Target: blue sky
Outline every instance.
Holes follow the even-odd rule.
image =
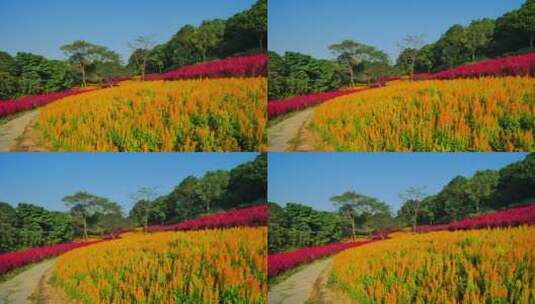
[[[20,202],[25,202],[43,206],[51,210],[65,210],[64,204],[61,200],[64,196],[69,195],[81,190],[88,191],[96,195],[107,197],[123,206],[124,211],[128,212],[132,205],[130,196],[142,187],[157,187],[157,191],[161,194],[167,194],[184,178],[189,175],[202,176],[207,170],[230,169],[244,162],[252,160],[256,157],[257,153],[0,153],[0,200],[15,205]]]
[[[251,0],[234,0],[230,1],[210,0],[197,0],[193,1],[181,0],[94,0],[87,1],[70,0],[0,0],[0,50],[13,54],[19,51],[31,52],[51,58],[59,59],[65,57],[59,47],[78,39],[83,39],[90,42],[106,46],[122,55],[123,60],[127,60],[130,53],[127,43],[140,35],[150,35],[155,34],[155,40],[162,42],[169,40],[183,25],[188,24],[199,25],[203,20],[217,18],[228,18],[234,14],[250,7],[255,1]]]
[[[513,9],[520,7],[525,0],[344,0],[269,0],[269,27],[268,31],[269,49],[281,53],[288,51],[296,51],[322,58],[332,58],[327,46],[345,39],[351,39],[373,45],[387,52],[394,60],[399,52],[396,43],[408,34],[415,35],[424,34],[426,42],[433,42],[452,25],[457,24],[467,25],[471,20],[486,17],[495,18]]]
[[[335,195],[351,190],[375,197],[389,204],[395,210],[399,209],[400,203],[399,194],[411,186],[425,187],[427,194],[435,194],[454,177],[458,175],[469,176],[482,169],[499,169],[510,163],[523,159],[526,153],[269,153],[268,196],[269,201],[284,204],[290,202],[296,202],[311,206],[320,210],[334,210],[329,198]]]

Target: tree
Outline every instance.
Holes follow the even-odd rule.
[[[483,52],[488,46],[493,37],[495,25],[495,21],[491,19],[486,18],[484,19],[476,20],[472,21],[470,25],[466,28],[464,44],[465,48],[470,52],[472,61],[476,61],[478,53]]]
[[[201,24],[196,30],[193,43],[200,53],[201,58],[202,62],[206,61],[207,53],[211,51],[217,47],[221,42],[223,38],[225,27],[225,22],[220,19],[213,19],[215,20],[203,21]]]
[[[81,225],[83,239],[88,239],[88,218],[97,214],[121,213],[121,211],[118,205],[108,199],[91,194],[85,191],[81,191],[69,196],[65,196],[62,200],[70,210],[72,216],[77,225]]]
[[[518,24],[521,29],[527,34],[530,48],[535,48],[535,0],[527,0],[521,7],[518,12]]]
[[[230,177],[230,173],[228,171],[220,170],[206,172],[201,180],[199,196],[200,202],[203,206],[205,212],[210,213],[214,208],[221,207],[226,193],[229,182]]]
[[[18,223],[16,211],[12,206],[4,202],[0,202],[0,253],[15,250],[18,245],[18,233],[17,229]]]
[[[350,79],[350,83],[354,85],[355,79],[355,75],[354,75],[356,67],[363,62],[388,62],[388,58],[386,54],[372,46],[371,46],[350,40],[345,40],[336,44],[332,44],[329,48],[337,57],[340,62],[346,66]]]
[[[269,217],[268,218],[268,248],[270,253],[278,252],[285,249],[288,243],[287,234],[288,226],[288,222],[292,219],[287,219],[285,211],[282,207],[275,203],[269,203],[268,206]]]
[[[147,65],[147,61],[151,51],[155,44],[154,39],[154,35],[146,35],[144,36],[138,36],[132,41],[128,43],[129,48],[134,51],[131,56],[135,62],[136,66],[141,70],[141,79],[145,81],[145,73]]]
[[[339,212],[350,221],[352,229],[352,238],[356,239],[356,218],[362,216],[367,216],[382,213],[389,213],[389,207],[384,203],[375,198],[351,191],[347,191],[340,195],[334,196],[329,200],[339,207]]]
[[[63,212],[59,212],[51,211],[48,215],[49,220],[47,223],[48,228],[46,232],[47,236],[47,244],[55,244],[65,242],[72,240],[74,234],[74,230],[72,224],[72,220],[69,214]]]
[[[413,231],[416,231],[418,215],[419,215],[419,210],[422,202],[426,196],[423,187],[410,187],[402,193],[400,195],[403,201],[403,208],[407,209],[412,218]]]
[[[264,41],[266,40],[267,26],[268,23],[267,0],[258,0],[246,14],[247,18],[245,20],[244,28],[250,30],[258,39],[258,43],[259,49],[264,49],[265,45]]]
[[[165,56],[168,60],[165,68],[177,68],[186,65],[195,63],[200,61],[200,57],[196,48],[193,41],[195,40],[196,28],[190,25],[184,25],[165,45]]]
[[[418,55],[418,51],[424,46],[423,35],[408,35],[398,42],[398,46],[401,50],[401,54],[405,57],[399,57],[397,61],[402,60],[404,65],[408,66],[410,74],[410,79],[413,80],[415,63]]]
[[[498,208],[507,206],[510,204],[517,204],[535,198],[535,154],[531,153],[523,160],[509,165],[503,168],[499,172],[500,176],[498,182],[497,189],[497,193],[494,206]]]
[[[82,76],[82,86],[85,87],[87,86],[86,79],[86,72],[89,67],[97,62],[119,61],[119,59],[117,54],[109,50],[105,47],[97,45],[81,40],[77,40],[70,44],[64,45],[60,49],[65,52],[65,54],[69,56],[69,60],[78,67]]]
[[[261,201],[265,202],[267,198],[267,154],[263,153],[255,157],[255,160],[242,164],[234,168],[230,171],[230,178],[228,184],[226,199],[223,205],[226,208],[231,208],[239,206],[247,205],[252,203]]]
[[[153,202],[158,196],[157,191],[155,187],[142,187],[135,193],[131,195],[131,197],[135,203],[131,213],[138,221],[138,223],[142,224],[145,232],[148,232],[149,217],[150,215]]]
[[[492,170],[477,171],[469,181],[469,183],[471,198],[475,206],[475,213],[479,214],[482,207],[490,207],[491,200],[495,194],[498,183],[499,177],[499,172]]]
[[[267,42],[267,0],[258,0],[250,9],[236,14],[229,18],[226,22],[224,37],[220,47],[220,55],[225,56],[238,53],[243,53],[248,50],[265,50]]]

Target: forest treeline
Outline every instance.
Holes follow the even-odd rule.
[[[269,99],[274,100],[307,93],[325,91],[356,83],[367,84],[374,82],[381,78],[420,73],[434,72],[467,63],[500,56],[535,51],[535,0],[527,0],[521,7],[495,19],[487,18],[475,20],[465,26],[457,24],[453,25],[434,43],[424,44],[422,36],[408,36],[398,43],[401,52],[395,62],[391,62],[387,54],[373,46],[350,40],[346,40],[329,46],[329,50],[336,56],[335,60],[318,59],[295,52],[288,52],[284,54],[269,52]]]
[[[62,200],[68,210],[67,212],[50,211],[34,204],[20,203],[15,207],[5,202],[0,202],[0,253],[30,247],[53,244],[69,241],[75,238],[104,237],[117,230],[156,224],[175,223],[201,215],[267,201],[267,154],[260,154],[254,160],[241,164],[230,170],[207,171],[203,176],[187,176],[169,193],[160,196],[153,188],[143,188],[132,195],[133,208],[126,215],[119,204],[104,197],[81,191],[65,196]]]
[[[268,243],[270,252],[284,251],[302,247],[321,245],[360,235],[369,235],[377,231],[402,228],[417,225],[447,223],[467,217],[529,203],[535,203],[535,153],[531,153],[522,160],[508,165],[499,170],[482,170],[469,177],[459,176],[455,177],[436,194],[428,195],[422,188],[412,187],[399,195],[403,200],[401,207],[395,216],[388,204],[370,196],[350,191],[332,197],[331,201],[336,208],[335,212],[318,211],[308,206],[296,203],[289,203],[282,207],[274,203],[269,203],[269,234]]]
[[[185,25],[168,41],[162,44],[155,44],[152,35],[139,37],[128,43],[132,53],[125,63],[116,52],[103,46],[80,40],[61,46],[61,50],[68,56],[68,60],[51,60],[39,55],[25,52],[19,52],[13,56],[0,50],[0,99],[16,98],[25,95],[64,90],[76,86],[84,86],[88,83],[101,84],[108,79],[157,72],[157,73],[187,65],[230,56],[260,52],[265,50],[267,45],[267,0],[259,0],[249,9],[238,13],[225,20],[221,19],[205,20],[199,26]]]

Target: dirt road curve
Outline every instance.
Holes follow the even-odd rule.
[[[32,110],[0,126],[0,151],[4,152],[9,151],[16,146],[16,140],[23,134],[26,127],[36,119],[39,110]]]
[[[274,286],[270,287],[268,298],[269,304],[304,304],[309,300],[313,293],[316,282],[320,277],[324,273],[330,268],[332,258],[328,258],[311,264],[307,266],[300,271],[292,275],[284,281],[279,283]]]
[[[313,110],[312,108],[308,108],[284,120],[268,129],[268,151],[278,152],[279,151],[291,151],[295,149],[296,143],[292,141],[298,141],[299,133],[304,126],[311,118]]]
[[[50,259],[37,264],[36,264],[30,268],[20,273],[11,279],[0,284],[0,304],[8,303],[12,304],[27,303],[29,298],[38,286],[45,273],[54,265],[55,259]]]

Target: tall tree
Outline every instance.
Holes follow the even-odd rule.
[[[225,196],[229,182],[230,178],[230,172],[223,170],[219,170],[215,171],[207,171],[201,180],[199,196],[200,202],[203,206],[204,211],[208,213],[212,212],[214,208],[220,208]]]
[[[18,245],[18,232],[17,228],[18,224],[16,211],[12,206],[4,202],[0,202],[0,253],[15,250]]]
[[[117,204],[113,203],[109,199],[97,196],[84,191],[79,191],[72,195],[65,196],[62,200],[70,210],[71,214],[76,222],[81,225],[83,239],[88,239],[88,218],[96,214],[120,213],[121,212]]]
[[[147,61],[150,55],[151,50],[155,44],[154,39],[154,35],[145,35],[143,36],[138,36],[132,41],[128,43],[129,48],[133,51],[131,57],[135,62],[141,73],[141,79],[145,81],[145,73],[147,65]]]
[[[158,193],[156,187],[142,187],[135,193],[130,196],[134,202],[134,206],[131,212],[132,215],[137,219],[140,224],[142,224],[145,232],[148,232],[149,217],[152,209],[153,201],[158,197]]]
[[[351,191],[347,191],[339,195],[333,196],[329,200],[339,207],[340,212],[351,222],[353,239],[356,239],[356,218],[362,216],[366,216],[383,213],[389,213],[389,207],[384,203],[375,198]]]
[[[355,70],[357,66],[363,62],[388,62],[388,58],[386,54],[372,46],[361,43],[351,40],[345,40],[336,44],[332,44],[329,48],[337,57],[341,63],[347,66],[347,70],[349,75],[351,84],[354,84],[355,80]]]
[[[199,27],[196,30],[193,43],[198,50],[200,54],[202,62],[206,61],[207,57],[207,53],[213,50],[220,44],[223,39],[224,32],[225,28],[225,22],[220,19],[215,19],[213,20],[203,21]]]
[[[225,201],[224,208],[235,207],[261,201],[265,202],[267,199],[267,154],[263,153],[255,157],[255,160],[239,165],[231,170],[229,179],[227,196]]]
[[[426,196],[425,192],[423,187],[410,187],[399,195],[403,201],[403,208],[407,208],[412,218],[412,223],[413,231],[416,231],[418,217],[421,205]]]
[[[521,29],[527,34],[530,48],[535,48],[535,0],[528,0],[520,7],[518,14],[518,24]]]
[[[479,214],[482,208],[486,208],[490,206],[491,201],[495,194],[497,187],[499,179],[499,172],[492,170],[485,170],[476,172],[469,181],[470,192],[476,214]]]
[[[64,45],[60,48],[69,56],[69,60],[79,68],[82,78],[82,86],[85,87],[87,86],[86,78],[86,74],[88,67],[98,62],[118,61],[119,59],[117,54],[109,50],[105,47],[97,45],[81,40],[77,40],[70,44]]]
[[[494,20],[487,18],[483,19],[477,20],[472,21],[470,25],[466,28],[464,44],[465,48],[470,52],[470,57],[472,61],[476,61],[480,53],[487,49],[489,44],[491,41],[494,34],[495,22]]]
[[[400,60],[400,58],[404,59],[404,64],[408,66],[410,75],[410,79],[413,80],[415,63],[418,55],[419,50],[421,49],[424,44],[423,35],[408,35],[398,42],[398,46],[401,50],[401,54],[405,54],[405,56],[397,59]]]

